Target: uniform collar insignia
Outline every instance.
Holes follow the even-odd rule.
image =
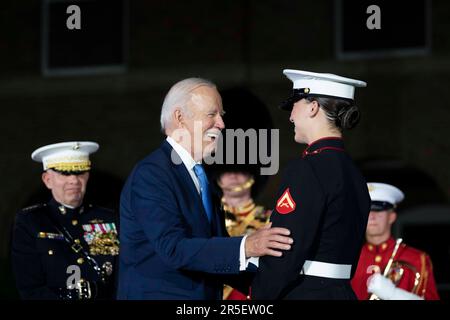
[[[305,150],[303,152],[302,156],[304,157],[308,155],[321,153],[320,152],[323,150],[327,150],[328,149],[340,151],[345,151],[344,146],[344,144],[342,138],[338,137],[326,137],[319,139],[309,144]]]
[[[58,206],[58,209],[61,214],[64,215],[67,213],[66,207],[62,205]]]

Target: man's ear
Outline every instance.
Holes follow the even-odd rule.
[[[45,171],[44,171],[41,176],[43,182],[46,186],[47,188],[51,190],[52,188],[51,178],[50,173],[49,173]]]
[[[316,116],[319,111],[320,107],[317,101],[314,100],[308,104],[308,109],[310,117],[312,117]]]
[[[397,218],[397,213],[394,211],[390,211],[389,214],[388,221],[391,226],[396,220]]]
[[[180,109],[175,109],[174,113],[173,111],[173,117],[174,123],[175,123],[177,128],[181,128],[184,122],[184,118],[183,114]]]

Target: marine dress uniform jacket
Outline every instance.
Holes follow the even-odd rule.
[[[204,210],[201,198],[187,169],[177,154],[168,142],[164,141],[161,147],[137,164],[128,179],[121,194],[121,249],[118,299],[208,299],[213,300],[222,298],[223,280],[221,275],[239,274],[239,250],[242,237],[225,238],[226,233],[223,220],[216,207],[210,224]]]
[[[14,228],[12,246],[12,262],[18,290],[22,299],[63,299],[68,298],[67,283],[68,278],[74,273],[67,267],[72,266],[79,266],[81,279],[90,282],[92,298],[103,299],[115,299],[115,288],[114,275],[119,248],[116,221],[116,217],[113,211],[101,207],[90,205],[84,205],[75,209],[66,208],[53,199],[49,203],[37,205],[23,209],[17,214]],[[105,283],[101,282],[101,277],[88,262],[81,251],[75,252],[64,239],[60,226],[64,227],[76,241],[80,243],[103,271]],[[76,294],[72,298],[77,299]]]
[[[355,271],[364,237],[370,208],[370,199],[366,183],[364,179],[345,150],[341,138],[324,138],[310,144],[303,154],[303,157],[292,161],[285,172],[279,192],[276,207],[271,216],[272,227],[284,227],[290,229],[294,242],[290,251],[283,252],[283,257],[261,257],[259,264],[259,269],[252,285],[252,299],[356,299],[350,285],[350,270],[347,279],[340,279],[300,274],[306,260],[332,264],[351,265],[351,275]]]

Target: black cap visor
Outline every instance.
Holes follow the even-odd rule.
[[[53,170],[53,171],[66,176],[75,175],[81,175],[85,173],[90,171],[91,170],[77,171],[65,171],[59,170],[52,168],[48,170]]]
[[[371,204],[371,211],[387,211],[393,209],[395,206],[392,204],[388,202],[382,201],[372,201]]]
[[[292,110],[294,104],[304,98],[311,97],[320,97],[329,98],[347,101],[353,103],[353,101],[355,100],[346,98],[333,96],[324,94],[312,93],[311,93],[309,88],[302,88],[298,89],[293,89],[293,92],[291,96],[284,101],[279,105],[279,108],[283,110],[290,111]]]
[[[292,110],[293,106],[295,103],[303,98],[307,97],[307,95],[305,94],[301,94],[294,92],[293,94],[279,105],[279,107],[281,110],[290,111]]]

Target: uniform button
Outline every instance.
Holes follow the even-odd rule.
[[[77,220],[72,220],[72,225],[75,226],[79,223],[78,222]]]
[[[82,264],[84,263],[84,259],[82,258],[78,258],[77,261],[77,263],[81,265]]]
[[[75,239],[74,241],[76,244],[80,244],[80,240],[79,239]]]
[[[387,244],[385,243],[383,243],[382,246],[382,250],[385,250],[387,248]]]
[[[48,255],[53,255],[54,253],[54,251],[52,250],[48,250]]]
[[[369,244],[368,247],[368,248],[371,252],[373,250],[373,246]]]
[[[375,258],[375,262],[379,263],[380,261],[381,263],[382,257],[379,255],[377,255]]]

